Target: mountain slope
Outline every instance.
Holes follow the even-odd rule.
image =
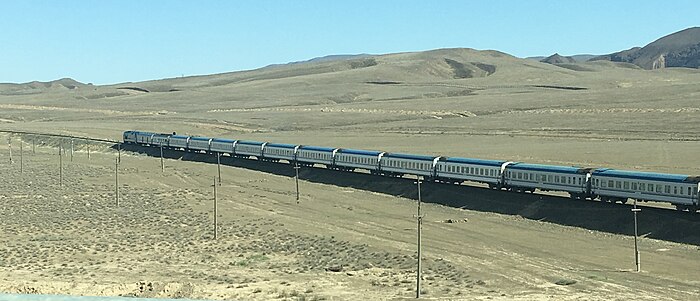
[[[700,67],[700,27],[693,27],[663,37],[641,48],[637,47],[627,50],[597,57],[590,60],[607,60],[617,62],[623,62],[632,63],[646,69],[654,69],[670,67],[681,67],[696,68]]]

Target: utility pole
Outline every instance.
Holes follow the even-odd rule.
[[[421,284],[421,240],[422,224],[421,205],[422,201],[421,196],[421,180],[418,176],[416,182],[418,190],[417,217],[417,253],[418,257],[417,262],[417,274],[416,299],[420,298]]]
[[[32,153],[35,154],[35,146],[36,142],[35,144],[36,137],[33,137],[32,140]]]
[[[12,153],[12,146],[11,142],[12,140],[12,136],[10,133],[8,136],[9,157],[10,164],[14,163],[13,162]]]
[[[299,171],[300,167],[298,166],[298,162],[295,162],[295,167],[294,165],[295,172],[295,176],[296,194],[296,203],[298,204],[300,203],[299,184],[298,180],[299,178]]]
[[[115,195],[116,207],[119,207],[119,180],[118,176],[119,162],[119,158],[115,159]]]
[[[20,173],[23,174],[23,141],[24,140],[20,139]]]
[[[164,166],[163,151],[163,147],[161,144],[160,148],[160,152],[161,166],[162,171],[164,174]]]
[[[90,144],[88,140],[87,145],[87,159],[90,160]]]
[[[218,178],[218,185],[221,186],[221,174],[220,157],[220,152],[217,152],[217,160]]]
[[[74,149],[74,142],[72,138],[70,141],[71,145],[70,158],[71,163],[73,161]]]
[[[634,216],[634,244],[635,258],[636,272],[640,272],[641,270],[641,264],[640,253],[638,247],[638,232],[637,213],[642,211],[641,210],[637,208],[637,199],[635,199],[634,202],[634,206],[632,210],[631,211],[633,212]]]
[[[63,157],[62,150],[62,142],[59,146],[58,151],[59,149],[59,186],[62,187],[62,178],[63,180],[62,168],[63,164],[62,163],[62,155]]]
[[[213,210],[214,216],[213,220],[214,226],[214,240],[217,240],[218,236],[217,229],[217,188],[217,180],[215,177],[213,185],[213,193],[214,199]]]
[[[118,142],[117,146],[118,148],[118,162],[121,163],[121,142]]]

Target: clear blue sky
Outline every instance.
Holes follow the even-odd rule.
[[[449,1],[408,0],[386,1],[313,1],[309,0],[289,1],[215,1],[103,0],[65,1],[0,0],[0,82],[48,81],[68,76],[82,82],[103,84],[252,69],[271,64],[302,60],[325,55],[366,53],[377,54],[455,47],[498,50],[520,57],[553,54],[604,54],[646,44],[664,35],[700,24],[700,1],[618,1],[612,0],[578,1],[479,1],[475,0]]]

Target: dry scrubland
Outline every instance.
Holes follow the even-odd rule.
[[[128,129],[394,151],[698,174],[700,71],[691,69],[641,70],[630,65],[599,62],[556,66],[514,58],[498,52],[452,49],[418,53],[406,53],[343,61],[280,66],[245,72],[108,86],[52,84],[0,85],[0,128],[117,139]],[[401,196],[413,197],[414,187],[388,181],[380,192],[355,188],[375,184],[376,179],[352,178],[359,185],[337,186],[318,180],[302,180],[302,202],[294,203],[294,181],[286,174],[229,166],[223,169],[224,184],[220,190],[220,240],[211,240],[211,183],[216,169],[214,165],[183,160],[166,160],[167,174],[161,174],[159,159],[132,152],[124,154],[121,169],[122,206],[114,206],[114,151],[103,147],[88,161],[82,144],[72,163],[65,157],[65,186],[58,187],[57,140],[47,140],[30,156],[30,138],[25,135],[25,171],[19,175],[18,136],[13,137],[14,164],[10,164],[5,135],[0,146],[0,291],[106,295],[159,296],[221,299],[377,299],[410,298],[414,287],[415,237],[415,202]],[[424,286],[426,297],[452,299],[545,299],[598,300],[642,298],[651,300],[700,299],[700,251],[697,246],[642,238],[643,273],[632,273],[631,237],[538,221],[537,214],[550,201],[547,197],[511,214],[434,204],[426,204]],[[522,197],[512,194],[489,194],[467,189],[468,193],[432,194],[436,203],[518,203]],[[583,211],[564,206],[556,220],[591,213],[591,219],[612,209],[629,215],[626,206],[601,206]],[[302,178],[320,177],[307,169]],[[697,225],[696,217],[685,225]]]

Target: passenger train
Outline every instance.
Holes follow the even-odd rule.
[[[345,171],[366,170],[372,174],[395,177],[407,175],[419,176],[428,181],[451,183],[475,182],[487,184],[490,188],[520,192],[551,191],[566,192],[573,198],[625,203],[629,200],[666,202],[672,204],[680,211],[700,212],[700,178],[684,175],[618,170],[606,168],[588,168],[535,164],[521,162],[395,153],[379,151],[337,148],[203,137],[135,131],[127,131],[122,134],[124,143],[152,147],[160,147],[188,152],[225,155],[277,162],[283,160],[289,163],[304,166],[322,165],[326,168]]]

